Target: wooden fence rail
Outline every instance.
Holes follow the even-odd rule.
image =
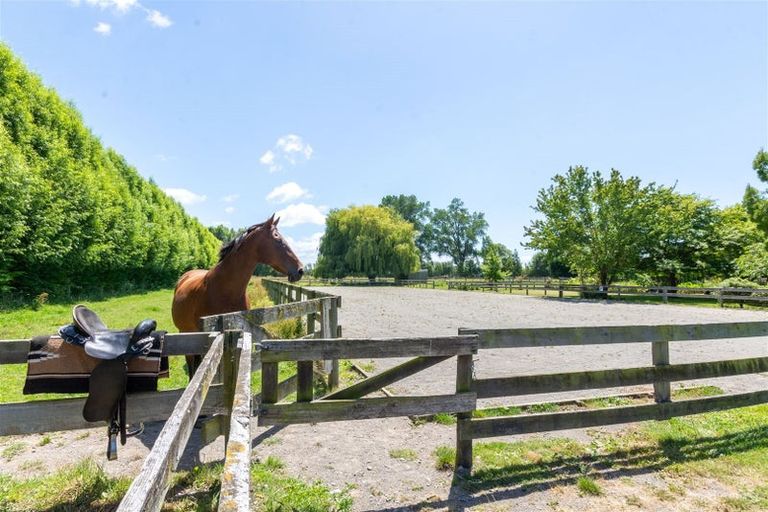
[[[681,364],[670,364],[669,343],[673,341],[691,341],[721,339],[737,339],[768,336],[768,321],[724,324],[582,327],[506,329],[459,329],[459,335],[477,335],[479,349],[566,346],[644,342],[650,344],[652,366],[629,368],[489,378],[475,377],[471,370],[472,361],[465,361],[460,369],[461,385],[456,391],[473,391],[478,398],[484,398],[649,384],[653,384],[655,403],[602,409],[474,419],[468,414],[458,414],[456,448],[456,468],[472,471],[472,439],[574,428],[581,428],[649,420],[655,420],[740,407],[768,402],[768,390],[671,402],[670,382],[768,372],[768,357]]]

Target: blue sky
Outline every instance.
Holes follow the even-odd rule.
[[[522,252],[523,228],[530,220],[537,191],[571,164],[623,172],[717,200],[723,206],[739,201],[748,182],[756,183],[750,160],[768,138],[768,2],[703,2],[515,2],[391,3],[103,0],[45,2],[0,0],[0,36],[43,80],[80,109],[89,128],[142,172],[185,203],[186,210],[206,224],[251,225],[281,210],[283,229],[309,263],[328,208],[377,203],[384,194],[412,193],[440,208],[459,196],[470,209],[485,212],[492,238]]]

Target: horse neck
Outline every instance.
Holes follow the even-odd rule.
[[[208,280],[214,289],[232,299],[238,299],[245,296],[248,284],[257,264],[262,262],[257,242],[258,236],[247,237],[240,246],[235,249],[209,271]]]

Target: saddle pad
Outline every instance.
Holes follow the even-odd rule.
[[[87,355],[82,347],[67,343],[58,336],[40,336],[31,340],[28,357],[27,373],[23,394],[52,393],[87,393],[89,389],[89,376],[100,361]],[[164,333],[158,331],[149,355],[135,357],[128,363],[128,376],[127,389],[128,393],[151,391],[157,391],[157,378],[168,375],[168,357],[161,357]]]

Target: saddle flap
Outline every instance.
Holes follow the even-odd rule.
[[[83,305],[76,305],[73,309],[73,321],[78,328],[89,336],[93,336],[96,332],[109,330],[108,328],[96,313],[89,308]]]
[[[114,417],[121,399],[126,392],[127,372],[125,363],[120,360],[112,360],[102,361],[92,372],[89,381],[89,394],[83,410],[83,416],[85,420],[90,422],[103,421],[111,421]]]
[[[84,346],[85,352],[92,357],[99,359],[115,359],[127,353],[133,333],[133,329],[119,331],[105,331],[93,333],[92,337]]]

